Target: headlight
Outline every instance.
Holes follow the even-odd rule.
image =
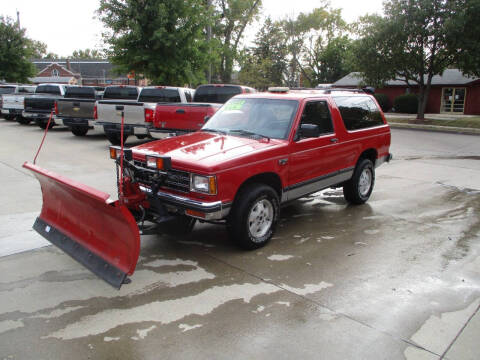
[[[191,191],[195,191],[205,193],[212,195],[213,195],[217,194],[217,190],[216,177],[214,176],[205,176],[197,175],[193,174],[191,180]]]
[[[147,155],[146,157],[146,161],[147,167],[159,170],[167,170],[171,168],[171,159],[170,157],[166,157],[151,155]]]

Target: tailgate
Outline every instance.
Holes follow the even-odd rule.
[[[145,121],[144,108],[143,103],[136,102],[102,101],[98,101],[97,112],[98,116],[97,123],[109,123],[120,124],[121,120],[122,110],[124,113],[124,123],[127,125],[135,125],[137,124],[146,125]]]
[[[95,100],[81,99],[59,99],[57,101],[58,117],[77,118],[84,118],[93,119],[94,115],[94,110]]]
[[[210,104],[198,104],[191,103],[187,104],[158,104],[155,112],[154,127],[161,129],[183,130],[190,131],[195,131],[201,128],[205,122],[205,117],[213,115],[221,105],[218,106]]]

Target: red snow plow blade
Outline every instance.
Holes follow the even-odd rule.
[[[102,192],[26,162],[23,167],[32,171],[40,183],[43,197],[43,203],[42,210],[33,227],[37,232],[114,287],[119,288],[126,281],[126,277],[134,272],[138,260],[140,245],[140,234],[134,217],[126,207],[116,202],[108,202],[109,195]]]

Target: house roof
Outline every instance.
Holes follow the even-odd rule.
[[[75,79],[73,76],[67,77],[56,77],[50,76],[52,77],[33,77],[29,79],[34,83],[69,83],[70,80]]]
[[[471,83],[475,81],[480,80],[480,78],[476,77],[472,77],[464,75],[460,70],[456,69],[447,69],[440,75],[435,75],[432,79],[432,85],[465,85]],[[362,84],[362,78],[359,72],[352,72],[334,83],[334,86],[350,86],[357,87]],[[404,86],[407,84],[403,81],[399,80],[391,80],[386,83],[387,86]]]
[[[109,79],[113,78],[118,79],[125,79],[128,77],[116,75],[113,71],[113,65],[107,60],[98,59],[100,60],[83,60],[69,59],[70,67],[71,72],[79,74],[84,79],[101,79],[105,78]],[[56,63],[63,67],[67,68],[67,59],[45,60],[47,59],[36,59],[31,62],[37,67],[38,72],[42,71],[48,66],[54,63]]]

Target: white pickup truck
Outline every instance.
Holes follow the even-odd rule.
[[[12,120],[16,118],[19,123],[23,124],[30,122],[25,122],[25,118],[23,118],[22,113],[24,109],[24,97],[34,93],[36,86],[30,85],[16,85],[8,87],[8,92],[2,94],[2,115],[8,120]]]
[[[96,128],[102,128],[105,133],[108,140],[115,145],[119,145],[121,140],[121,124],[122,112],[124,116],[124,142],[130,135],[134,135],[139,139],[143,139],[149,135],[149,130],[153,124],[155,108],[157,103],[185,103],[193,101],[194,89],[163,86],[149,86],[141,89],[139,94],[135,101],[127,100],[106,100],[108,97],[107,93],[109,88],[105,89],[104,100],[97,101],[97,119],[95,123]]]

